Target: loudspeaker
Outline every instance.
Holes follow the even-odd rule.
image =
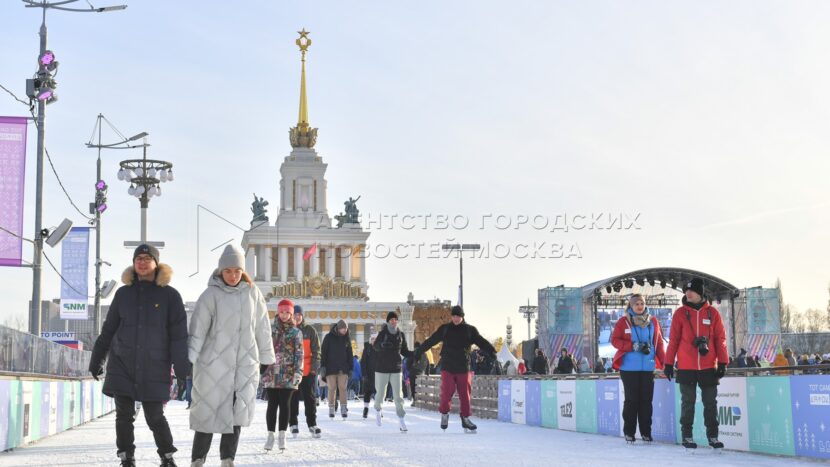
[[[59,226],[50,233],[45,241],[50,247],[55,247],[68,233],[72,226],[72,222],[68,219],[64,219]]]

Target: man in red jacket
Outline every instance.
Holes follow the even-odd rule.
[[[717,386],[720,380],[725,374],[728,357],[723,321],[718,310],[709,304],[705,297],[703,279],[694,278],[684,286],[683,305],[674,312],[670,332],[670,341],[666,354],[666,364],[663,372],[670,381],[674,374],[675,358],[677,369],[676,381],[679,385],[681,394],[681,414],[680,421],[683,446],[691,449],[697,447],[692,434],[696,396],[696,385],[700,386],[704,410],[703,412],[707,438],[710,446],[719,450],[724,444],[718,440]]]

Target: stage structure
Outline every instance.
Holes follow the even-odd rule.
[[[554,356],[564,347],[578,359],[585,355],[593,363],[599,354],[598,345],[600,334],[609,332],[625,310],[628,298],[635,293],[642,294],[652,314],[657,317],[668,339],[672,314],[681,304],[683,285],[697,277],[705,282],[707,299],[721,312],[727,335],[727,345],[731,356],[735,356],[741,348],[747,349],[749,355],[757,355],[769,361],[773,359],[775,351],[780,344],[780,290],[759,288],[740,289],[719,278],[702,272],[685,269],[664,267],[639,270],[615,276],[580,287],[567,287],[563,285],[538,289],[539,326],[539,343],[546,355]]]

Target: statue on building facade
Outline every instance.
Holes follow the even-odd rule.
[[[359,211],[355,203],[362,197],[358,196],[355,200],[350,196],[348,200],[344,202],[345,207],[346,223],[359,224]]]
[[[251,209],[253,216],[251,223],[267,222],[270,220],[266,214],[268,210],[264,207],[269,205],[268,201],[261,197],[258,198],[254,192],[254,200]]]

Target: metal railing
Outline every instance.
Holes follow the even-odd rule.
[[[74,349],[22,331],[0,326],[0,375],[59,378],[81,378],[89,376],[88,368],[92,352]]]

